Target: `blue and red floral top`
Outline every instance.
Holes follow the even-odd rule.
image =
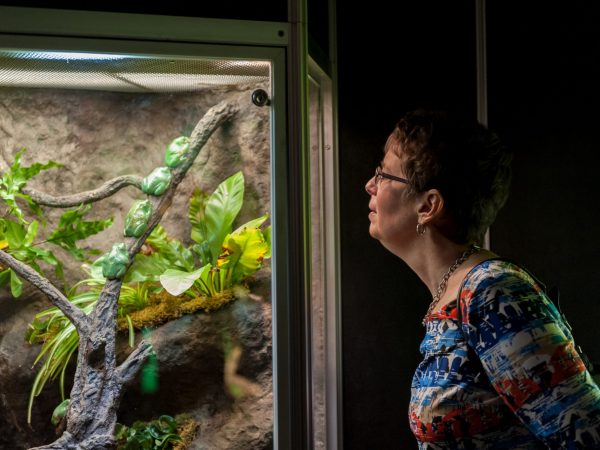
[[[600,390],[594,382],[574,347],[572,336],[556,308],[533,278],[519,266],[503,259],[492,259],[480,263],[468,273],[461,291],[461,324],[459,328],[456,300],[429,317],[426,323],[426,334],[420,348],[424,358],[413,377],[409,415],[410,425],[421,449],[600,449]]]

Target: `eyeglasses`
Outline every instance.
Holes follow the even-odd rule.
[[[383,178],[395,181],[398,181],[402,183],[409,184],[409,182],[407,179],[398,177],[384,172],[381,169],[381,167],[377,167],[375,171],[374,180],[376,185],[379,186],[380,183]]]

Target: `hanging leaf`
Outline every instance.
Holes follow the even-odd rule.
[[[5,285],[10,281],[10,277],[11,271],[10,269],[7,269],[0,271],[0,287]]]
[[[23,287],[23,283],[21,279],[11,270],[10,273],[10,283],[11,293],[13,297],[17,298],[21,296]]]

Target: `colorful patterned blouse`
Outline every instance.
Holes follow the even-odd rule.
[[[420,348],[424,358],[413,377],[409,413],[410,425],[421,449],[600,449],[600,392],[573,346],[572,336],[556,308],[526,271],[506,260],[492,259],[476,265],[467,275],[461,294],[462,330],[458,327],[456,302],[447,305],[438,313],[432,314],[426,323],[426,334]]]

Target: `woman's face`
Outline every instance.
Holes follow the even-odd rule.
[[[400,181],[381,178],[377,183],[374,176],[367,183],[365,187],[367,192],[370,196],[369,206],[370,210],[369,217],[370,223],[369,232],[372,237],[378,240],[390,251],[398,255],[416,235],[417,215],[415,197],[408,195],[408,185]],[[393,151],[387,151],[381,165],[381,170],[386,173],[401,178],[405,178],[402,166],[402,159]]]

